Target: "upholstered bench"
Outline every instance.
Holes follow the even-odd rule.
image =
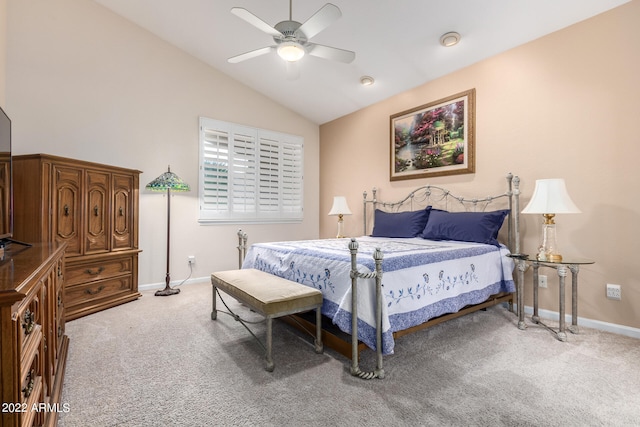
[[[242,269],[211,273],[211,279],[213,290],[212,308],[211,319],[216,320],[218,311],[216,307],[216,289],[221,290],[235,298],[266,318],[266,370],[272,372],[275,366],[272,357],[272,319],[283,316],[312,310],[316,309],[316,328],[315,349],[316,353],[322,353],[323,349],[321,334],[321,308],[323,299],[322,294],[319,290],[266,273],[256,269]],[[229,313],[247,328],[245,321],[233,313]]]

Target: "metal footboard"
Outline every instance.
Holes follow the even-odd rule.
[[[352,318],[352,355],[351,374],[364,379],[384,378],[382,350],[382,265],[383,255],[379,247],[374,250],[373,258],[375,263],[375,271],[368,273],[362,273],[357,270],[357,259],[358,243],[355,238],[352,238],[349,244],[349,248],[351,255],[351,266],[350,275],[352,283],[352,310],[351,314]],[[376,353],[377,357],[375,370],[372,372],[361,371],[359,365],[358,338],[358,327],[357,304],[358,300],[357,291],[359,278],[367,279],[371,278],[375,278],[376,288],[376,322],[375,326],[376,332]]]

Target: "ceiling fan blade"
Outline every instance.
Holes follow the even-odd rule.
[[[297,80],[300,76],[300,71],[299,62],[297,61],[294,62],[290,61],[285,61],[286,65],[286,78],[291,81],[293,80]]]
[[[255,27],[268,34],[274,37],[283,37],[282,33],[258,17],[247,10],[243,8],[237,7],[231,8],[231,13],[232,13]]]
[[[330,3],[327,3],[299,27],[298,31],[300,31],[305,35],[308,40],[329,26],[342,16],[340,9],[336,6]]]
[[[355,58],[355,52],[337,48],[311,43],[307,43],[305,46],[308,54],[314,56],[319,57],[325,59],[337,61],[345,63],[351,63]]]
[[[228,63],[236,63],[240,62],[259,56],[269,53],[275,50],[275,46],[268,46],[270,47],[264,47],[256,50],[250,51],[227,59]]]

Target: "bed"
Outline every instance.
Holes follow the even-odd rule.
[[[513,305],[516,286],[513,273],[515,265],[513,254],[519,254],[519,179],[508,174],[506,191],[498,195],[478,198],[460,197],[441,187],[427,185],[414,190],[401,200],[393,202],[380,201],[374,188],[371,197],[363,193],[363,236],[357,238],[258,243],[246,246],[246,233],[238,232],[241,268],[253,268],[318,289],[323,293],[322,314],[341,331],[351,336],[352,374],[366,378],[383,377],[382,356],[394,353],[395,337],[423,327],[436,319],[457,315],[503,302]],[[377,366],[373,372],[361,372],[358,363],[358,351],[362,344],[377,352]]]

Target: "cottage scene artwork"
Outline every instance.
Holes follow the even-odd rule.
[[[473,173],[475,169],[475,88],[455,95],[396,114],[391,116],[391,180],[398,180],[467,173]]]

